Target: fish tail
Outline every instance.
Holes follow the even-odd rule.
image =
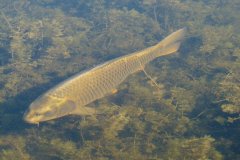
[[[160,42],[155,46],[157,50],[157,54],[156,57],[157,57],[169,54],[176,52],[179,48],[182,41],[185,37],[186,33],[186,28],[181,28],[183,29],[180,29],[174,32],[168,36]]]
[[[172,44],[171,44],[166,47],[163,48],[156,52],[156,57],[167,55],[175,52],[179,49],[181,42],[176,42]]]

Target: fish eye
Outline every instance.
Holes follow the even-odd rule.
[[[40,113],[36,113],[35,116],[40,116],[41,114]]]

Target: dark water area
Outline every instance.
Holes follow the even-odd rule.
[[[86,159],[93,160],[116,160],[120,159],[155,160],[183,159],[187,160],[200,159],[227,160],[240,159],[240,67],[240,9],[240,0],[225,1],[213,0],[209,1],[201,0],[139,0],[135,1],[123,0],[92,0],[88,1],[78,0],[0,0],[0,146],[0,160],[66,160]],[[111,93],[87,106],[99,109],[99,114],[88,116],[70,115],[35,125],[26,123],[23,119],[24,114],[35,99],[48,90],[69,77],[75,74],[98,65],[104,62],[154,45],[171,33],[183,27],[187,27],[187,35],[177,53],[155,59],[146,66],[145,70],[157,84],[153,83],[142,71],[128,77],[117,89],[116,93]]]

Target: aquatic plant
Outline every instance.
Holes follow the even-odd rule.
[[[214,140],[213,138],[207,136],[205,137],[200,138],[180,139],[175,139],[169,140],[168,145],[168,150],[165,152],[168,154],[166,154],[164,159],[209,159],[213,159],[220,160],[222,159],[222,155],[212,147]]]
[[[0,137],[0,156],[2,160],[13,160],[17,158],[24,160],[30,160],[31,158],[31,156],[27,153],[26,148],[26,142],[25,138],[21,136],[11,135],[12,136],[8,136]]]
[[[208,1],[184,0],[144,0],[140,1],[120,0],[107,1],[103,0],[78,1],[48,0],[29,1],[25,0],[1,0],[0,7],[0,132],[0,159],[6,160],[13,159],[63,159],[171,159],[239,159],[239,141],[237,141],[239,133],[240,92],[239,79],[240,57],[239,0],[224,1],[214,0]],[[103,113],[90,117],[84,117],[72,116],[42,124],[38,127],[25,124],[21,121],[23,112],[27,109],[29,103],[47,89],[73,74],[105,61],[146,47],[154,44],[167,34],[184,26],[188,27],[189,35],[178,54],[156,60],[150,65],[145,70],[157,84],[155,84],[142,72],[130,77],[118,88],[118,92],[91,104]]]

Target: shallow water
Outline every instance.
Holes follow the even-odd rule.
[[[87,2],[74,0],[69,1],[41,0],[32,1],[1,0],[0,48],[0,159],[7,160],[19,158],[19,159],[48,160],[79,159],[171,159],[239,159],[239,129],[240,79],[239,64],[240,50],[239,9],[240,3],[236,0],[229,2],[217,1],[167,1],[163,0],[151,1],[102,1],[92,0]],[[188,34],[178,53],[156,59],[145,67],[146,72],[157,82],[157,86],[142,72],[132,75],[117,88],[117,92],[88,105],[100,109],[102,114],[91,116],[69,116],[35,125],[30,125],[23,121],[23,115],[33,100],[49,89],[70,76],[109,60],[153,45],[172,32],[183,27],[188,27]]]

